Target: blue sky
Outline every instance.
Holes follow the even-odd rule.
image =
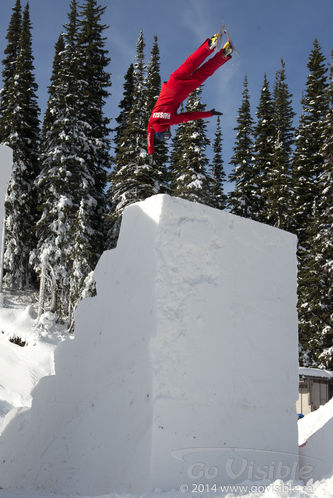
[[[333,0],[231,0],[101,0],[99,4],[108,6],[103,21],[110,26],[106,33],[111,60],[110,69],[112,76],[112,94],[106,107],[107,114],[113,119],[118,113],[118,104],[122,97],[123,79],[129,65],[134,60],[139,32],[143,30],[148,60],[154,35],[158,35],[161,59],[161,80],[166,79],[203,40],[218,30],[222,20],[226,22],[231,36],[238,49],[240,56],[236,55],[213,75],[205,85],[203,93],[203,101],[209,109],[213,107],[223,112],[223,152],[226,172],[230,170],[229,162],[235,137],[234,129],[243,88],[244,75],[248,76],[252,112],[255,116],[265,72],[273,88],[275,73],[280,67],[281,57],[286,63],[287,80],[297,115],[296,122],[301,109],[300,102],[305,85],[308,70],[306,66],[314,38],[318,39],[329,65],[333,46],[332,26],[333,12]],[[43,113],[47,100],[47,89],[51,72],[55,42],[67,18],[70,0],[30,0],[31,19],[33,27],[33,48],[35,59],[36,79],[39,86],[40,106]],[[5,37],[15,0],[0,0],[0,52],[2,60],[6,42]],[[209,124],[209,134],[213,138],[216,121],[214,117]]]

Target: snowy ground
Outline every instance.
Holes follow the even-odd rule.
[[[140,498],[170,498],[186,498],[205,497],[228,498],[234,497],[253,498],[307,498],[311,497],[320,498],[331,498],[333,495],[333,477],[329,479],[314,483],[310,483],[306,486],[300,483],[291,482],[287,483],[280,481],[265,485],[261,483],[256,485],[255,483],[240,485],[231,490],[231,486],[227,489],[207,492],[193,492],[185,493],[178,491],[172,491],[163,493],[158,491],[150,494],[136,495],[125,494],[121,495],[115,494],[102,495],[93,497],[87,495],[80,498]],[[0,491],[0,498],[74,498],[74,496],[62,495],[51,495],[39,494],[35,492],[23,491]]]
[[[4,296],[4,307],[0,309],[0,434],[8,422],[19,408],[31,406],[31,392],[42,376],[54,374],[54,350],[56,346],[64,337],[64,326],[55,326],[53,322],[54,316],[50,313],[46,313],[41,317],[41,321],[37,324],[36,314],[32,303],[36,301],[36,296],[31,293],[14,293],[6,292]],[[10,341],[17,338],[26,343],[24,347]]]

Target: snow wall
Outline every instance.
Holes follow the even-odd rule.
[[[0,259],[2,258],[3,226],[3,221],[5,216],[5,212],[4,201],[6,196],[8,185],[12,171],[13,159],[13,154],[12,149],[7,146],[0,145],[0,249],[1,252]],[[0,290],[0,306],[4,305],[3,304],[3,296]]]
[[[299,465],[303,472],[308,474],[308,478],[312,477],[315,481],[330,477],[333,473],[332,451],[333,431],[333,397],[329,402],[321,406],[316,410],[308,414],[303,418],[298,421],[299,435]]]
[[[298,395],[297,324],[296,307],[296,238],[289,233],[201,205],[163,195],[158,195],[126,208],[117,249],[104,253],[96,269],[97,297],[87,299],[79,306],[76,318],[75,340],[62,343],[56,351],[56,375],[42,379],[34,391],[31,410],[20,413],[7,427],[0,441],[0,486],[32,488],[67,494],[99,495],[114,492],[148,492],[157,488],[192,490],[195,483],[222,484],[252,481],[297,478],[298,453],[295,403]]]

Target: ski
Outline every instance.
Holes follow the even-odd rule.
[[[220,50],[222,45],[223,34],[226,32],[226,23],[224,22],[221,23],[220,29],[218,33],[218,38],[216,46],[214,50],[216,52]]]
[[[225,29],[224,31],[226,34],[228,40],[233,50],[233,52],[235,52],[239,57],[239,54],[232,40],[231,39],[229,34],[227,30]]]

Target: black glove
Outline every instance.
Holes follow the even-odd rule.
[[[223,114],[222,112],[218,111],[217,111],[214,109],[213,109],[210,111],[214,116],[217,115],[219,116]]]

